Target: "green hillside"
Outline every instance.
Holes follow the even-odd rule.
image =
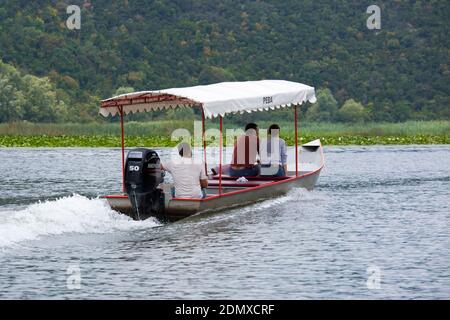
[[[329,89],[339,108],[350,98],[363,105],[365,120],[395,122],[408,120],[450,119],[450,97],[449,41],[450,2],[441,0],[423,1],[376,1],[381,8],[382,30],[368,30],[366,26],[368,3],[354,0],[350,1],[309,0],[259,1],[209,0],[109,1],[3,0],[0,5],[0,82],[0,111],[13,110],[0,118],[0,122],[23,120],[47,122],[68,121],[88,121],[95,119],[98,100],[113,95],[119,87],[131,87],[137,90],[203,84],[227,80],[253,80],[267,78],[283,79],[307,83],[318,88]],[[81,30],[69,30],[65,24],[67,18],[66,7],[70,4],[79,4],[82,16]],[[41,92],[33,105],[23,106],[33,92]],[[47,116],[50,110],[58,112],[58,116]],[[326,120],[346,119],[343,112],[340,118]]]

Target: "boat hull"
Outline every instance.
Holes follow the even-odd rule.
[[[245,190],[245,192],[240,191],[232,194],[230,194],[204,201],[180,200],[174,200],[170,201],[165,214],[170,221],[177,220],[199,213],[203,213],[217,211],[248,205],[259,201],[284,195],[290,190],[297,187],[305,188],[309,190],[313,189],[320,175],[320,171],[318,171],[313,174],[295,179],[283,181],[279,184],[273,184],[253,190]]]
[[[323,151],[319,140],[316,140],[316,146],[313,142],[303,145],[301,152],[303,162],[300,167],[311,168],[311,170],[298,172],[297,177],[294,172],[289,172],[288,177],[280,180],[266,181],[260,181],[256,183],[249,181],[248,186],[234,182],[230,183],[223,182],[222,193],[219,195],[217,184],[207,189],[208,198],[202,199],[193,199],[171,198],[169,189],[164,190],[166,196],[164,213],[161,218],[164,220],[173,221],[179,220],[196,214],[219,211],[253,203],[263,200],[283,195],[293,188],[304,188],[310,190],[314,188],[319,178],[320,173],[323,167]],[[131,203],[126,194],[105,196],[112,209],[126,215],[133,217],[134,215]]]

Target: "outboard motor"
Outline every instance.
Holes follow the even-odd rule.
[[[161,167],[160,159],[157,153],[153,150],[142,148],[130,150],[127,156],[125,168],[125,187],[133,209],[133,219],[138,220],[143,220],[153,216],[160,218],[164,212],[164,194],[161,189],[156,188],[163,180],[163,174]]]

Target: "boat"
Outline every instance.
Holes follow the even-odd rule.
[[[259,80],[261,81],[228,82],[181,88],[175,88],[153,91],[143,91],[120,95],[101,101],[99,113],[104,116],[119,115],[121,124],[122,160],[122,192],[104,196],[113,210],[137,219],[143,219],[154,216],[164,221],[176,221],[193,215],[219,211],[234,207],[246,205],[285,194],[294,188],[304,188],[311,190],[315,187],[324,164],[323,148],[319,139],[300,145],[298,143],[298,106],[306,102],[315,103],[315,88],[299,83],[282,80]],[[202,116],[202,139],[205,168],[207,164],[206,157],[205,119],[220,118],[219,159],[219,172],[215,175],[210,175],[205,198],[177,198],[172,195],[171,189],[172,185],[153,179],[148,190],[136,190],[137,181],[131,183],[126,179],[143,179],[144,175],[136,176],[137,171],[153,172],[153,177],[159,174],[160,159],[154,151],[140,148],[129,151],[127,158],[125,156],[124,129],[124,115],[137,112],[146,112],[177,107],[200,108]],[[226,115],[247,112],[266,111],[288,107],[293,107],[295,135],[295,170],[289,170],[284,177],[258,176],[238,179],[222,173],[223,145],[223,119]],[[129,172],[128,168],[135,168],[136,172]],[[142,205],[147,200],[147,207]]]

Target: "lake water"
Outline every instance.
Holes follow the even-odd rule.
[[[241,208],[163,225],[153,220],[135,222],[113,212],[99,196],[121,190],[120,151],[113,149],[0,149],[0,298],[136,298],[145,299],[176,298],[199,299],[207,298],[262,299],[397,298],[401,299],[450,298],[450,146],[374,146],[370,147],[325,147],[326,164],[315,191],[292,190],[288,195]]]

